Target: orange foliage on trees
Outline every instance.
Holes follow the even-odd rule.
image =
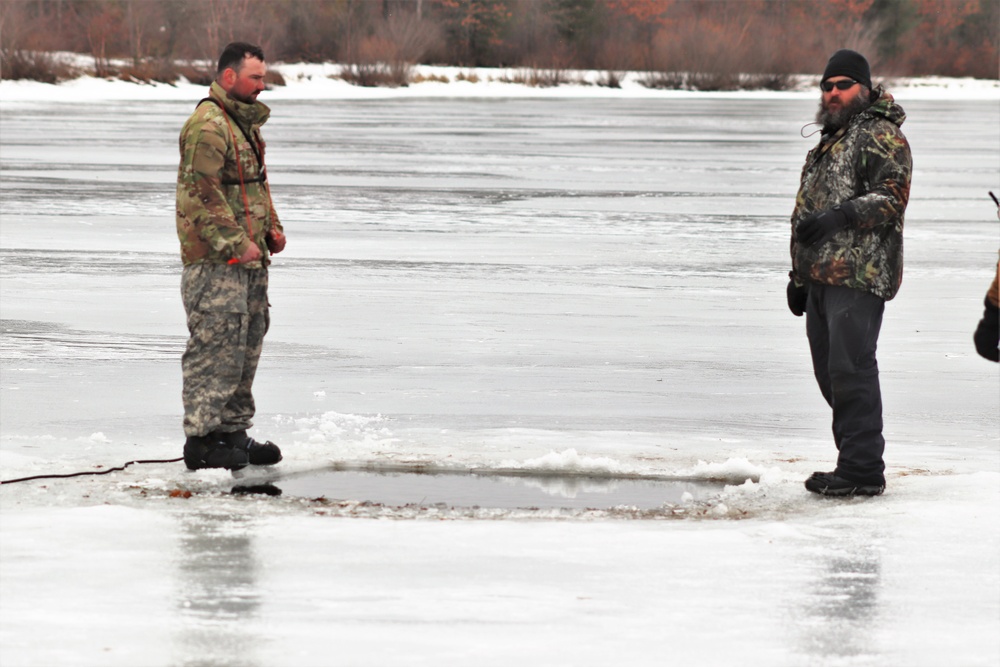
[[[97,71],[114,69],[112,60],[130,56],[133,67],[168,66],[177,59],[215,60],[222,45],[234,38],[262,44],[270,60],[351,62],[363,42],[375,34],[389,40],[371,56],[386,62],[416,31],[424,36],[421,49],[402,49],[409,61],[472,66],[534,66],[541,61],[558,62],[558,67],[615,70],[686,71],[788,74],[819,71],[832,51],[846,46],[868,56],[875,76],[935,75],[997,77],[1000,59],[999,0],[309,0],[33,0],[0,0],[0,74],[8,72],[18,54],[61,51],[93,54]],[[419,30],[394,29],[415,22]]]
[[[653,22],[662,24],[666,22],[666,14],[676,0],[608,0],[609,8],[624,15],[643,23]]]
[[[869,11],[874,3],[874,0],[825,0],[823,8],[829,16],[853,19],[859,19],[863,17],[865,13]]]
[[[912,31],[910,39],[921,46],[910,53],[906,67],[918,72],[933,72],[945,75],[973,75],[993,78],[997,76],[997,36],[995,30],[997,11],[995,0],[972,0],[944,2],[937,0],[915,0],[919,21]]]

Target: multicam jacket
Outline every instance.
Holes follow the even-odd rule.
[[[176,204],[176,224],[184,264],[209,263],[225,264],[245,253],[253,241],[262,252],[262,261],[249,264],[250,268],[268,264],[268,251],[264,236],[268,230],[284,231],[272,205],[263,162],[265,145],[260,134],[260,127],[269,117],[270,109],[259,101],[250,104],[231,99],[217,83],[212,83],[208,101],[202,101],[184,125],[180,135],[180,162],[177,181]]]
[[[791,275],[799,285],[811,282],[849,287],[870,292],[886,300],[893,298],[900,287],[903,269],[903,231],[904,213],[908,200],[911,176],[911,155],[909,146],[899,127],[906,118],[903,109],[895,103],[892,96],[879,87],[874,92],[875,101],[832,135],[826,136],[809,153],[802,171],[800,188],[791,220],[792,230],[791,251],[793,269]],[[798,244],[795,235],[796,225],[809,214],[819,212],[839,206],[848,216],[849,224],[825,242],[808,247]]]

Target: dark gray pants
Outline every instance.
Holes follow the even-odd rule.
[[[884,446],[881,396],[876,351],[884,309],[884,300],[870,293],[845,287],[810,284],[806,316],[807,333],[811,351],[815,376],[824,397],[833,410],[833,435],[839,453],[835,473],[854,482],[884,484]]]

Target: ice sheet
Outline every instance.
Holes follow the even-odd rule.
[[[811,377],[803,325],[785,310],[788,220],[802,159],[814,140],[798,136],[814,112],[811,98],[697,96],[573,99],[293,99],[275,94],[266,134],[274,197],[290,241],[271,269],[272,321],[257,382],[256,435],[282,444],[285,471],[305,471],[337,462],[625,472],[726,480],[726,491],[674,513],[407,509],[297,499],[230,497],[233,476],[221,471],[184,472],[181,464],[145,464],[108,476],[4,486],[0,491],[0,659],[6,665],[394,665],[678,663],[772,665],[996,665],[1000,612],[998,406],[997,367],[975,356],[971,341],[1000,240],[987,189],[999,189],[1000,101],[907,101],[915,166],[903,291],[888,307],[879,352],[886,416],[889,492],[880,499],[835,502],[812,497],[800,486],[805,475],[833,464],[827,410]],[[180,354],[185,338],[172,210],[177,131],[198,95],[90,105],[6,97],[0,103],[0,260],[0,469],[4,478],[180,456]]]

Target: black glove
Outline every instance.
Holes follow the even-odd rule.
[[[805,246],[809,246],[826,241],[834,234],[847,226],[850,219],[848,211],[842,206],[838,206],[831,209],[825,210],[818,213],[809,214],[798,223],[796,229],[796,236],[799,243]]]
[[[796,286],[795,281],[790,280],[786,289],[786,293],[789,310],[797,317],[801,317],[805,313],[808,297],[808,286]]]
[[[998,342],[1000,342],[1000,310],[987,299],[985,303],[984,315],[978,325],[973,337],[977,352],[983,357],[994,362],[1000,362],[1000,350],[998,350]]]

